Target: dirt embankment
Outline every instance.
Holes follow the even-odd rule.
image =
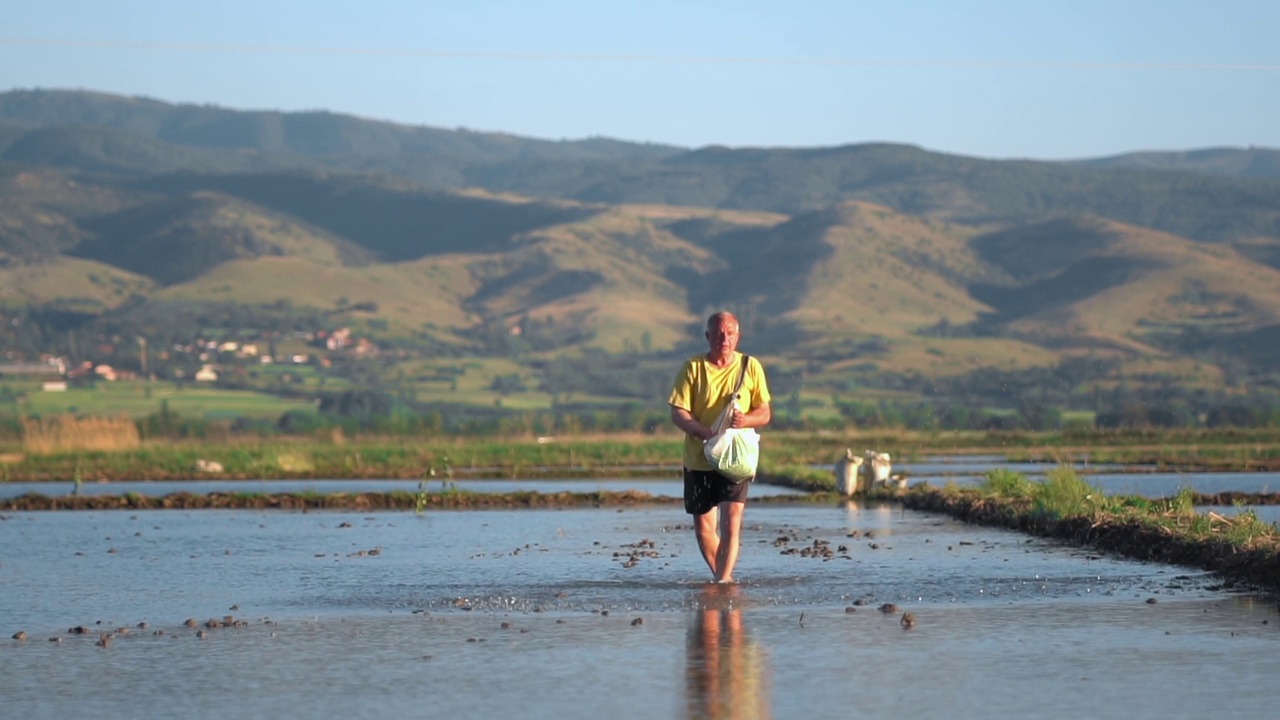
[[[346,510],[418,510],[514,508],[552,508],[626,506],[672,502],[643,492],[626,491],[622,492],[554,493],[521,492],[513,493],[442,493],[428,494],[420,500],[416,494],[407,492],[299,494],[210,493],[206,494],[178,493],[155,497],[132,493],[118,496],[50,496],[31,494],[0,501],[0,511],[109,510],[210,509]]]
[[[1241,584],[1273,592],[1280,591],[1280,554],[1272,548],[1243,548],[1224,539],[1199,539],[1180,535],[1169,529],[1143,523],[1136,519],[1084,517],[1059,520],[1041,513],[1024,512],[1000,501],[974,496],[949,494],[937,491],[909,492],[900,497],[903,504],[913,509],[947,514],[967,522],[1008,528],[1043,537],[1059,539],[1078,546],[1088,547],[1140,560],[1196,567],[1218,573],[1227,586]]]

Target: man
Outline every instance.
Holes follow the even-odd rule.
[[[735,483],[714,471],[704,455],[704,443],[714,435],[711,427],[734,391],[742,367],[741,354],[737,352],[740,324],[729,312],[717,312],[708,318],[705,335],[710,351],[688,358],[675,381],[668,400],[672,422],[686,434],[683,450],[684,480],[684,500],[686,512],[695,516],[695,533],[700,550],[716,583],[731,583],[738,554],[741,523],[749,486],[747,482]],[[762,366],[753,356],[749,361],[737,404],[733,411],[731,428],[761,428],[771,421],[770,396]]]

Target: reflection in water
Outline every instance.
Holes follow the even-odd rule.
[[[741,586],[713,586],[702,595],[688,634],[686,653],[686,718],[722,718],[745,719],[770,717],[770,700],[768,690],[768,670],[764,652],[743,630],[742,609],[734,606],[733,599]]]
[[[892,522],[893,507],[888,503],[881,501],[871,503],[850,499],[843,502],[849,525],[849,529],[867,529],[867,520],[881,532],[886,532],[890,529]]]

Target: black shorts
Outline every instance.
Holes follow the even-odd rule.
[[[740,482],[736,483],[713,471],[692,470],[684,468],[684,505],[687,513],[693,515],[702,515],[724,502],[740,502],[745,503],[747,499],[749,482]]]

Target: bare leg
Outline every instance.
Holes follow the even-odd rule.
[[[717,560],[720,544],[720,540],[717,530],[720,514],[718,508],[714,507],[704,514],[695,516],[695,533],[699,548],[714,578],[716,576]]]
[[[720,506],[719,536],[715,562],[712,566],[716,582],[729,583],[734,582],[732,574],[738,557],[741,524],[745,507],[744,502],[722,502]]]

